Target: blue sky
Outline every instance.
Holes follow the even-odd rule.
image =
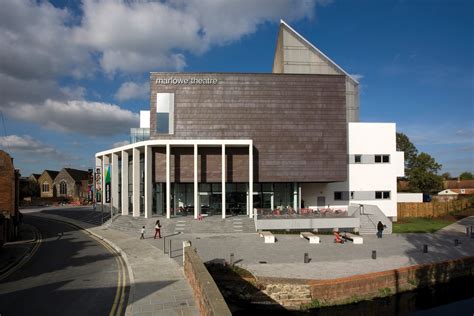
[[[283,18],[296,30],[348,72],[360,78],[360,121],[379,122],[396,122],[398,131],[407,134],[420,151],[427,152],[443,165],[443,171],[455,176],[464,171],[474,172],[474,1],[330,1],[294,0],[230,1],[195,0],[143,1],[42,1],[6,0],[0,13],[0,68],[0,106],[5,122],[5,130],[0,126],[0,148],[12,154],[23,175],[40,172],[46,168],[59,169],[65,166],[80,168],[92,167],[94,153],[111,147],[116,143],[128,140],[128,129],[138,124],[137,111],[148,108],[148,71],[228,72],[271,72],[279,19]]]

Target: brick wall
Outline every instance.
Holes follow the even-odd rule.
[[[307,304],[317,300],[322,305],[332,305],[390,295],[423,287],[447,282],[453,279],[469,276],[474,276],[474,256],[465,258],[424,265],[420,265],[373,273],[329,280],[312,280],[273,278],[269,277],[258,278],[257,285],[265,294],[283,306],[289,309],[299,308],[303,304]]]
[[[190,247],[184,247],[184,272],[193,290],[195,298],[202,316],[221,316],[232,315],[223,297],[205,266],[195,251],[195,250]]]

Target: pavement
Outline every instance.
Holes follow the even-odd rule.
[[[307,240],[301,238],[297,235],[276,235],[277,240],[276,244],[265,244],[262,239],[255,233],[236,233],[231,230],[227,233],[214,232],[216,223],[205,220],[201,225],[209,225],[208,230],[214,233],[196,233],[176,232],[171,224],[164,226],[164,234],[168,236],[167,240],[172,239],[172,256],[178,264],[182,264],[182,252],[181,245],[183,240],[190,240],[203,261],[230,261],[230,254],[234,253],[234,262],[257,276],[308,279],[331,279],[375,272],[422,264],[437,262],[469,256],[474,256],[474,239],[469,238],[466,234],[466,227],[474,226],[474,216],[464,219],[432,234],[398,234],[384,235],[382,239],[378,239],[375,235],[364,235],[364,244],[356,245],[349,241],[344,244],[335,244],[333,235],[320,235],[322,244],[309,244]],[[164,244],[162,240],[147,239],[148,244],[163,250]],[[137,220],[148,228],[156,218],[147,220],[143,219]],[[128,234],[136,234],[138,226],[129,228]],[[305,252],[309,254],[310,262],[305,264],[304,259]],[[428,253],[423,253],[423,246],[428,244]],[[372,253],[375,249],[377,259],[372,259]],[[121,221],[130,220],[131,216],[125,216]],[[455,238],[461,243],[456,247],[454,243]],[[178,223],[181,218],[169,219]],[[200,231],[205,230],[205,226],[201,226]],[[170,247],[166,240],[166,248]],[[123,225],[118,223],[121,230]]]
[[[147,239],[139,241],[139,233],[129,234],[104,226],[98,226],[97,216],[91,213],[91,208],[65,208],[33,213],[34,215],[64,221],[80,227],[92,234],[102,239],[122,254],[128,268],[131,286],[126,314],[139,316],[156,315],[177,315],[181,316],[190,315],[199,315],[192,290],[185,277],[183,270],[175,260],[171,259],[161,251],[149,243],[151,231],[147,235]],[[83,222],[83,218],[94,219]],[[82,212],[82,216],[77,215]]]

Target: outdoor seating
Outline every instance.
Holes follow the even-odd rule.
[[[363,244],[363,238],[360,236],[349,233],[344,233],[343,238],[347,240],[351,240],[353,243],[354,244]]]
[[[320,237],[310,232],[301,232],[300,235],[301,238],[304,238],[308,240],[310,244],[319,244],[320,242]]]
[[[259,233],[259,236],[264,238],[264,243],[275,243],[275,237],[271,232],[267,231],[263,231]]]

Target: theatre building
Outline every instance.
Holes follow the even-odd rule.
[[[272,73],[150,73],[150,109],[140,113],[140,128],[132,129],[132,144],[103,151],[96,154],[97,188],[100,202],[110,205],[125,215],[141,216],[145,217],[187,215],[197,218],[202,214],[210,216],[267,215],[287,213],[297,218],[321,209],[335,209],[344,211],[348,218],[358,208],[360,213],[371,208],[387,222],[396,216],[396,177],[403,175],[403,153],[395,151],[395,123],[359,123],[359,83],[318,49],[282,21],[279,28]]]

